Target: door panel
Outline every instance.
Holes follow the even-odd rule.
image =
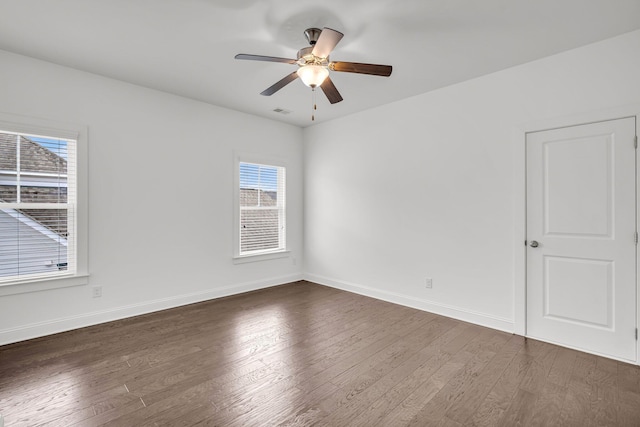
[[[543,172],[544,185],[545,235],[553,234],[560,235],[611,237],[611,205],[613,189],[612,140],[606,135],[597,135],[583,138],[553,141],[548,141],[543,145],[545,170]],[[571,173],[567,173],[567,165],[571,165]]]
[[[613,263],[609,261],[562,257],[547,256],[544,258],[545,264],[544,287],[544,318],[569,321],[586,325],[594,325],[612,329],[612,319]]]
[[[636,152],[633,145],[635,118],[627,118],[527,134],[527,241],[537,247],[527,246],[527,336],[631,361],[636,359],[635,323],[636,313],[636,247],[634,238],[636,210],[635,165]]]

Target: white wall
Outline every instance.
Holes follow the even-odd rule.
[[[515,248],[516,204],[523,200],[515,157],[518,130],[538,121],[609,109],[640,102],[640,30],[625,35],[398,102],[305,129],[305,273],[310,280],[507,330],[514,331],[514,264],[520,249]],[[433,289],[425,289],[425,277],[433,277]]]
[[[302,277],[301,262],[294,263],[292,258],[302,261],[302,131],[296,127],[217,107],[0,51],[0,112],[88,126],[89,141],[89,285],[0,297],[0,344],[158,309],[296,280]],[[292,251],[289,258],[233,265],[233,174],[234,150],[281,158],[288,163],[288,244]],[[91,286],[102,286],[102,298],[91,298]]]

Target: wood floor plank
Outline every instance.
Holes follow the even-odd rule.
[[[535,394],[523,389],[518,389],[514,396],[511,403],[504,416],[498,425],[503,427],[526,426],[526,421],[532,417],[534,409],[538,396]]]
[[[144,403],[138,399],[113,410],[101,413],[89,418],[85,419],[70,425],[80,427],[96,427],[110,425],[118,425],[118,423],[113,423],[114,420],[121,419],[126,414],[146,411]],[[55,421],[50,425],[58,425]]]
[[[347,392],[344,400],[340,402],[340,411],[334,411],[323,420],[330,425],[353,425],[354,419],[362,412],[369,402],[378,400],[390,389],[409,376],[413,374],[424,360],[424,356],[414,352],[406,352],[396,355],[392,363],[383,368],[378,367],[362,376],[356,376],[349,382],[342,386],[341,390]]]
[[[524,419],[524,425],[537,426],[546,426],[553,425],[560,417],[560,412],[565,400],[567,392],[566,387],[561,386],[551,381],[547,381],[544,386],[536,402],[532,412],[528,414],[528,417]]]
[[[308,393],[301,390],[296,399],[289,399],[288,404],[278,412],[267,415],[268,421],[266,421],[267,425],[274,426],[295,426],[310,425],[322,418],[320,414],[321,412],[317,407],[317,402],[320,402],[337,393],[339,389],[332,384],[328,382]]]
[[[598,426],[617,425],[617,419],[618,387],[617,381],[618,377],[617,367],[618,369],[618,362],[609,359],[599,358],[596,362],[596,368],[591,372],[590,381],[592,387],[591,398],[591,408],[594,415],[594,424]]]
[[[206,402],[202,400],[198,400],[185,404],[172,407],[160,412],[154,412],[149,416],[147,421],[143,424],[138,427],[168,427],[191,426],[206,419],[216,410],[210,402]]]
[[[532,363],[534,358],[521,349],[507,367],[484,400],[477,409],[469,423],[474,426],[486,426],[486,427],[498,425],[509,407],[513,398],[517,391],[519,385]]]
[[[640,394],[640,369],[636,366],[621,362],[620,361],[618,365],[617,376],[617,382],[619,391],[625,393],[625,392],[637,394]]]
[[[578,355],[575,360],[567,386],[567,393],[561,409],[558,424],[563,426],[580,425],[590,426],[594,417],[592,413],[591,400],[592,387],[590,384],[590,380],[592,373],[596,366],[596,358],[588,357],[582,357],[582,355]]]
[[[472,417],[484,399],[488,394],[502,374],[522,348],[523,342],[522,337],[510,336],[505,333],[503,338],[510,337],[503,347],[495,349],[499,352],[489,361],[485,367],[476,377],[472,377],[467,385],[461,388],[450,404],[444,417],[462,424],[466,424]]]
[[[492,359],[496,356],[494,344],[494,339],[502,333],[494,332],[487,335],[472,352],[473,356],[457,374],[446,382],[436,395],[425,404],[412,419],[408,425],[411,426],[420,426],[424,424],[425,420],[429,420],[438,422],[443,418],[447,416],[449,408],[464,394],[466,389],[472,384],[474,379],[484,370]]]
[[[384,416],[380,425],[408,425],[413,420],[417,421],[417,415],[424,406],[430,402],[448,383],[461,374],[469,361],[474,359],[475,354],[474,351],[479,348],[478,345],[490,334],[486,332],[479,334],[475,334],[473,329],[469,327],[464,337],[467,343],[463,348],[458,351],[447,361],[434,372],[425,379],[421,378],[421,382],[416,389],[412,392],[395,408]],[[459,342],[458,337],[452,341]]]
[[[412,361],[407,362],[408,374],[401,380],[368,406],[364,405],[361,412],[352,422],[352,426],[362,426],[381,425],[383,418],[397,407],[427,379],[448,361],[461,347],[462,340],[453,341],[462,335],[468,343],[468,336],[463,333],[468,329],[468,325],[459,322],[457,325],[449,329],[434,340],[425,344],[425,346],[415,357],[416,366],[412,365]]]
[[[464,425],[453,420],[445,416],[445,417],[441,419],[439,423],[436,425],[439,427],[463,427]]]
[[[319,358],[316,353],[300,359],[299,363],[291,364],[296,374],[299,387],[306,391],[310,391],[321,385],[329,379],[324,376],[331,376],[326,372],[330,371],[332,366],[347,361],[346,365],[352,364],[354,359],[358,359],[362,360],[366,355],[380,351],[390,346],[399,339],[397,336],[385,334],[384,330],[375,334],[349,344],[339,346],[325,358]]]
[[[407,355],[411,356],[423,347],[425,343],[443,333],[450,324],[429,319],[429,322],[417,331],[410,338],[400,338],[388,347],[363,359],[358,354],[342,363],[336,364],[323,372],[323,378],[330,381],[335,385],[341,388],[359,388],[363,385],[353,386],[354,378],[358,379],[361,383],[366,380],[372,382],[394,368],[405,360],[402,356]]]
[[[0,347],[0,412],[5,416],[5,427],[68,426],[90,427],[95,426],[279,426],[283,427],[318,426],[515,426],[519,425],[600,426],[640,426],[640,367],[626,364],[343,291],[303,281],[130,318]]]
[[[520,388],[528,391],[535,395],[543,388],[555,359],[558,352],[559,348],[550,344],[540,342],[536,342],[528,339],[525,345],[529,347],[528,351],[533,355],[534,359],[532,363],[520,384]]]
[[[569,349],[560,349],[558,352],[549,372],[547,380],[559,386],[565,387],[570,379],[571,371],[579,352]]]
[[[629,427],[638,427],[640,424],[640,405],[639,406],[637,402],[633,403],[622,402],[616,407],[617,423],[618,426]]]

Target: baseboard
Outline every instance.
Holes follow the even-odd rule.
[[[397,304],[440,315],[510,333],[514,333],[514,322],[510,319],[503,318],[443,304],[435,302],[377,289],[361,285],[333,279],[313,274],[306,273],[303,278],[308,281],[374,298]]]
[[[302,273],[237,284],[211,290],[186,294],[128,305],[113,309],[88,313],[76,316],[72,316],[21,326],[16,328],[0,330],[0,345],[12,343],[103,323],[190,304],[266,288],[297,281],[303,279]]]

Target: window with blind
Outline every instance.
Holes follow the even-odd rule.
[[[256,255],[286,250],[285,190],[285,167],[260,164],[239,162],[239,236],[239,256]]]
[[[52,278],[76,273],[76,140],[4,131],[0,131],[0,283],[19,280]]]

